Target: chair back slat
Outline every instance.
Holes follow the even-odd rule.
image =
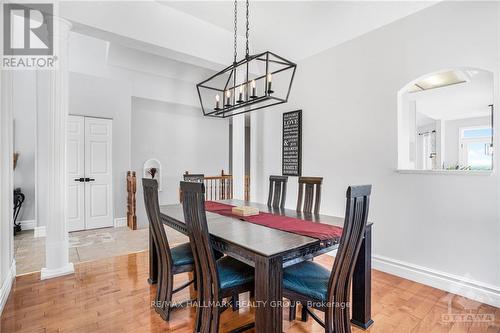
[[[352,186],[348,188],[346,195],[347,199],[344,226],[338,250],[333,267],[329,283],[328,300],[334,304],[333,302],[348,304],[350,297],[350,280],[353,273],[356,260],[360,250],[367,222],[371,189],[371,185],[365,185],[363,186]],[[327,310],[332,312],[329,315],[334,316],[333,321],[339,333],[348,332],[349,323],[335,323],[336,320],[341,321],[345,319],[333,306]]]
[[[172,270],[172,259],[167,236],[160,218],[160,211],[158,197],[158,182],[154,179],[143,178],[142,180],[145,209],[148,217],[149,225],[157,251],[157,256],[160,262],[159,266],[167,271],[163,273],[171,274]],[[162,272],[158,273],[162,275]]]
[[[269,181],[269,190],[267,206],[273,208],[284,208],[286,199],[287,186],[288,176],[270,176]]]
[[[307,213],[313,213],[318,214],[320,209],[321,197],[321,189],[323,178],[321,177],[299,177],[298,183],[299,187],[298,194],[297,206],[296,210],[300,212]]]
[[[203,182],[205,177],[204,174],[184,174],[183,177],[184,181],[191,182]]]
[[[193,182],[181,182],[180,186],[184,196],[183,207],[184,217],[188,231],[191,246],[197,267],[203,288],[204,296],[203,301],[217,299],[217,290],[220,289],[220,283],[216,266],[216,261],[214,252],[212,247],[207,223],[205,207],[205,187],[203,183]],[[218,287],[212,289],[212,284]]]

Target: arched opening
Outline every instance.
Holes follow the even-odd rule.
[[[412,81],[403,87],[398,93],[398,169],[409,170],[456,170],[469,171],[492,170],[493,166],[493,118],[494,80],[492,72],[475,68],[453,68],[438,71],[424,75]]]

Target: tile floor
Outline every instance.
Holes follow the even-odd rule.
[[[106,228],[73,232],[69,234],[69,258],[70,262],[77,263],[89,261],[132,253],[144,251],[148,249],[148,228],[132,231],[126,227],[118,228]],[[20,233],[14,237],[14,243],[17,275],[40,271],[45,264],[45,237],[34,238],[33,230],[27,230]],[[170,228],[166,228],[168,238],[171,246],[188,241],[187,237]]]

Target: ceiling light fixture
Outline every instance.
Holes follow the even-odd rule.
[[[207,79],[196,85],[203,113],[206,116],[224,118],[280,104],[287,103],[296,69],[296,64],[269,51],[253,55],[249,55],[249,0],[246,0],[246,53],[244,59],[237,61],[237,14],[238,0],[234,0],[234,59],[233,64]]]
[[[423,91],[432,89],[445,87],[453,85],[467,82],[467,80],[464,76],[464,74],[458,71],[447,71],[428,76],[414,83],[409,87],[408,92],[412,93],[415,92]]]

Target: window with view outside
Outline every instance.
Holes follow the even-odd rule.
[[[461,154],[461,163],[463,169],[470,170],[492,170],[492,159],[493,155],[492,146],[492,128],[485,126],[485,127],[462,129],[461,134],[460,146]]]

